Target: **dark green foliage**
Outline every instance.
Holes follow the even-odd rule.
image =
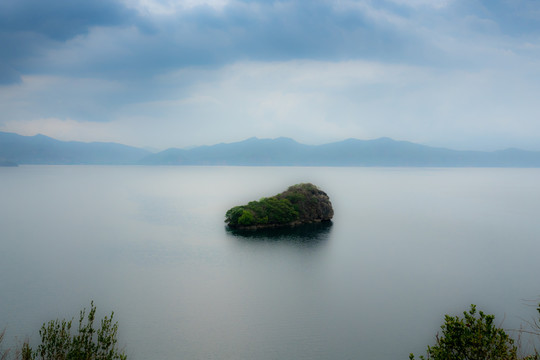
[[[266,224],[282,224],[291,222],[298,219],[298,211],[294,208],[289,200],[285,199],[279,199],[275,197],[265,198],[258,201],[253,201],[244,206],[238,206],[231,209],[226,213],[226,222],[230,225],[237,225],[246,226]]]
[[[238,218],[238,224],[242,225],[247,226],[254,224],[256,221],[255,217],[251,211],[247,209],[243,209],[242,211],[242,215]]]
[[[79,325],[76,334],[72,334],[72,320],[54,320],[44,324],[40,331],[41,343],[34,352],[26,343],[26,348],[23,347],[23,359],[60,360],[113,360],[117,359],[124,360],[128,357],[118,349],[117,342],[118,323],[113,322],[113,313],[108,317],[102,318],[100,329],[94,329],[94,325],[96,309],[92,301],[90,310],[87,316],[85,309],[80,312]]]
[[[240,218],[243,214],[244,208],[241,206],[237,206],[232,208],[226,212],[226,222],[230,223],[231,224],[238,224],[239,217]]]
[[[277,224],[288,223],[298,219],[299,214],[288,199],[279,199],[275,197],[263,199],[259,202],[263,205],[264,212],[262,212],[263,218],[264,219],[268,217],[267,223]]]
[[[297,204],[305,200],[306,196],[304,194],[292,192],[291,192],[281,195],[284,197],[289,200],[292,204]]]
[[[314,185],[310,183],[304,183],[291,186],[284,192],[278,195],[279,197],[288,199],[299,213],[300,220],[307,220],[315,218],[321,219],[326,217],[331,218],[333,214],[333,210],[331,210],[331,205],[326,194],[319,189]],[[327,201],[329,206],[325,206],[324,202]],[[326,210],[331,211],[326,214]]]
[[[35,356],[33,354],[31,347],[30,347],[28,342],[27,341],[23,343],[21,350],[21,359],[24,360],[30,360],[35,359]]]
[[[312,184],[308,183],[304,183],[291,186],[285,191],[272,197],[262,198],[258,201],[254,201],[250,202],[246,205],[234,207],[227,211],[225,222],[231,227],[261,227],[277,225],[308,223],[312,222],[329,221],[333,215],[333,210],[327,194],[322,191]]]
[[[464,312],[464,317],[462,318],[445,315],[445,324],[441,326],[442,332],[442,336],[437,335],[436,345],[432,347],[428,346],[427,353],[427,359],[420,355],[420,359],[448,360],[511,360],[518,359],[516,354],[517,350],[513,340],[507,335],[503,329],[497,328],[494,324],[494,315],[485,315],[482,311],[476,312],[476,305],[471,305],[469,312]],[[409,358],[414,360],[414,355],[410,354]]]

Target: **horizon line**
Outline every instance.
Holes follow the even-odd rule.
[[[317,144],[308,144],[300,142],[293,138],[287,136],[269,137],[264,137],[260,138],[256,136],[249,137],[242,140],[226,142],[223,141],[211,144],[194,145],[183,147],[169,147],[159,150],[153,147],[144,147],[132,145],[114,141],[91,141],[69,140],[61,140],[45,134],[39,133],[32,135],[24,135],[10,131],[4,131],[0,130],[0,133],[8,134],[12,134],[23,137],[36,137],[40,136],[61,142],[74,142],[90,144],[96,143],[111,144],[116,144],[148,151],[155,154],[165,151],[172,150],[181,150],[190,151],[202,147],[211,147],[221,145],[228,145],[240,143],[252,140],[258,140],[262,141],[267,140],[274,141],[282,139],[285,140],[290,140],[300,145],[317,147],[315,146],[322,146],[350,141],[361,141],[365,142],[385,140],[389,140],[393,142],[407,143],[437,149],[442,149],[461,152],[478,152],[491,153],[495,152],[515,150],[527,152],[540,152],[540,150],[527,150],[511,146],[495,150],[472,150],[468,149],[460,150],[449,147],[428,145],[407,140],[400,140],[385,136],[374,138],[362,139],[351,137],[339,140]]]

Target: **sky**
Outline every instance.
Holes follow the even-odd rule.
[[[110,141],[158,150],[240,141],[250,137],[268,138],[289,137],[306,144],[322,144],[351,138],[368,139],[383,137],[457,149],[492,150],[514,147],[540,151],[540,1],[531,0],[199,0],[1,0],[0,11],[0,130],[25,135],[44,134],[61,140]]]

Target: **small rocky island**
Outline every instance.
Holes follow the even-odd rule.
[[[291,186],[285,191],[272,197],[263,198],[258,201],[251,201],[246,205],[234,207],[227,211],[225,217],[225,221],[230,228],[241,229],[253,229],[283,226],[291,226],[319,222],[330,221],[333,216],[333,210],[332,205],[327,194],[316,186],[310,183],[304,183]]]

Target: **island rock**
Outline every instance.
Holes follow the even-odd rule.
[[[246,205],[236,206],[227,211],[225,217],[225,222],[232,228],[241,228],[252,229],[282,226],[291,226],[317,222],[330,221],[334,214],[331,202],[327,194],[316,186],[310,183],[303,183],[291,186],[285,191],[274,196],[250,202]]]

